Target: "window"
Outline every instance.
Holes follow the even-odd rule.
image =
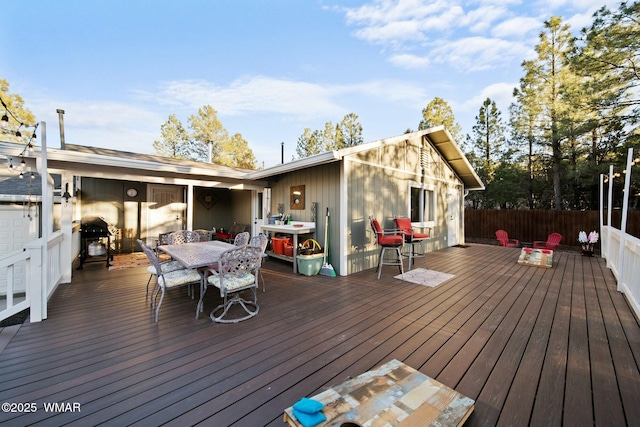
[[[419,185],[413,185],[410,187],[409,202],[409,215],[412,223],[419,223],[425,225],[428,223],[434,223],[436,220],[436,212],[435,187],[428,185],[423,186]]]

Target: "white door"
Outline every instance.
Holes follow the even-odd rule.
[[[268,217],[267,219],[270,203],[270,189],[266,189],[262,191],[253,191],[252,194],[253,201],[252,206],[252,215],[253,221],[251,233],[252,236],[258,235],[261,231],[261,225],[268,223]]]
[[[447,219],[448,223],[448,236],[449,242],[448,246],[455,246],[459,244],[460,216],[459,198],[457,192],[452,191],[447,194],[448,196],[448,215]]]
[[[147,189],[147,194],[146,219],[146,223],[142,228],[146,233],[146,239],[154,239],[162,233],[182,230],[185,225],[186,205],[183,199],[184,189],[179,186],[150,184]]]
[[[31,209],[31,217],[28,217],[23,207],[16,205],[2,205],[0,208],[0,256],[6,255],[18,250],[22,250],[25,244],[38,238],[39,234],[39,218],[33,218],[34,209]],[[25,292],[25,263],[23,262],[16,265],[14,272],[14,291]],[[7,268],[0,269],[0,295],[6,295],[7,283]]]

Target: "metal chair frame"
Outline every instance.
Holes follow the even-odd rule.
[[[223,299],[223,303],[214,308],[210,314],[212,321],[219,323],[237,323],[250,318],[258,314],[259,308],[257,302],[258,272],[262,258],[262,249],[257,246],[246,245],[236,248],[227,250],[221,254],[218,264],[218,271],[210,270],[206,280],[201,299],[209,286],[215,286],[220,290],[220,295]],[[234,305],[240,306],[246,314],[241,317],[228,318],[227,314]],[[252,300],[245,300],[240,294],[245,291],[250,291],[253,296]],[[244,282],[250,277],[250,282]]]

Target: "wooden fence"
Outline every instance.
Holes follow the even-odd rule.
[[[465,209],[465,237],[468,241],[481,240],[495,240],[495,230],[502,229],[508,232],[509,237],[528,243],[538,240],[545,240],[550,233],[557,232],[563,236],[561,246],[579,246],[578,237],[579,231],[584,231],[588,233],[593,230],[599,231],[599,211],[568,211],[514,210],[481,210]],[[628,211],[627,233],[640,238],[640,211]],[[621,211],[615,209],[612,213],[612,225],[620,230]],[[607,213],[605,212],[605,225],[607,220]]]

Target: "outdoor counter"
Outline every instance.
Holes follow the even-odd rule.
[[[278,233],[292,235],[293,239],[293,256],[289,257],[285,255],[277,254],[272,252],[268,252],[269,255],[277,258],[293,262],[293,269],[294,273],[297,273],[297,264],[296,260],[298,241],[298,235],[305,234],[315,233],[315,222],[294,222],[290,225],[279,225],[267,224],[261,225],[261,230],[264,232]],[[303,225],[297,227],[294,225],[299,225]]]

